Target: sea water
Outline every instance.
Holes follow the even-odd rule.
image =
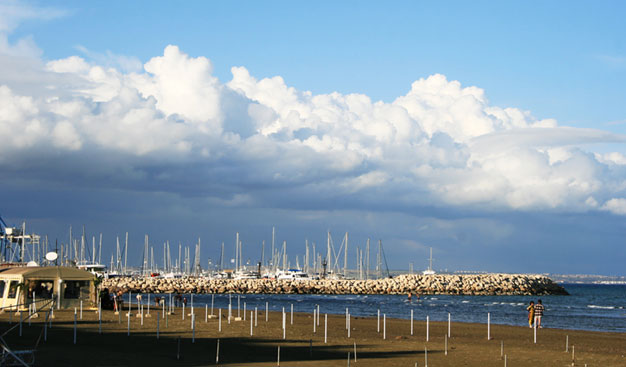
[[[304,295],[292,294],[278,295],[250,294],[232,295],[233,309],[237,308],[237,296],[241,297],[241,307],[243,312],[243,303],[247,302],[247,310],[254,309],[264,310],[267,300],[271,311],[289,310],[292,303],[296,312],[313,312],[314,307],[319,304],[321,313],[344,314],[347,307],[351,315],[358,316],[376,317],[378,309],[389,317],[406,319],[410,318],[410,311],[414,310],[414,320],[425,320],[427,315],[432,321],[447,321],[449,312],[454,322],[486,323],[489,312],[493,324],[528,326],[526,308],[531,300],[536,302],[541,298],[545,308],[542,326],[549,328],[572,329],[617,332],[626,332],[626,285],[596,285],[564,284],[570,296],[470,296],[448,295],[423,295],[418,298],[414,295],[410,301],[406,295]],[[202,313],[206,303],[211,308],[211,294],[194,294],[194,303],[197,313]],[[229,294],[216,294],[214,300],[214,314],[220,308],[228,308]],[[189,294],[183,296],[187,297],[187,307],[191,307]],[[141,299],[146,302],[147,296]]]

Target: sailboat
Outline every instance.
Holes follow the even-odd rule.
[[[427,269],[422,272],[424,276],[425,275],[433,275],[437,273],[432,269],[432,260],[433,262],[432,255],[432,246],[430,249],[430,253],[429,264],[428,269]]]

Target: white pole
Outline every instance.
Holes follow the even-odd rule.
[[[503,341],[501,341],[501,359],[504,355],[503,350]]]
[[[383,314],[383,339],[386,340],[386,314]]]
[[[150,294],[148,294],[147,307],[148,305],[147,315],[151,314],[150,313]]]
[[[569,347],[568,338],[570,336],[566,335],[566,345],[565,352],[568,352]]]
[[[127,336],[130,336],[130,311],[127,315]]]
[[[354,341],[354,360],[356,364],[357,361],[357,356],[356,341]]]
[[[350,323],[351,319],[351,315],[349,313],[348,315],[348,338],[350,338],[351,328]]]
[[[488,313],[488,339],[489,340],[491,339],[490,334],[490,313]]]
[[[429,316],[427,316],[426,321],[426,340],[428,343],[429,339]]]
[[[278,346],[277,359],[277,366],[280,366],[280,345]]]
[[[76,344],[77,334],[77,312],[75,307],[74,322],[74,327],[73,340],[73,344]]]
[[[537,322],[537,317],[535,317],[535,321],[533,329],[534,339],[534,344],[538,343],[537,342],[537,325],[536,320]]]
[[[211,303],[211,314],[213,317],[214,302],[214,298],[215,294],[212,294]]]
[[[324,331],[324,342],[326,345],[327,341],[327,314],[325,314],[325,318]]]
[[[415,310],[411,309],[410,316],[410,335],[412,336],[414,332],[414,325],[413,321],[414,311]]]
[[[208,306],[209,305],[205,304],[205,323],[209,322],[208,321]]]
[[[229,303],[228,314],[228,324],[232,323],[231,322],[232,310],[232,305],[233,304]]]
[[[162,299],[162,317],[165,318],[165,301],[166,300]]]
[[[219,362],[219,347],[220,341],[218,338],[217,342],[216,359],[216,366]],[[220,311],[221,313],[221,308]],[[221,318],[220,319],[221,321]]]
[[[102,312],[101,307],[101,303],[99,303],[98,306],[98,310],[99,328],[99,334],[103,333],[102,332],[102,320],[101,316]]]
[[[219,332],[223,331],[222,330],[222,326],[221,311],[221,307],[219,310],[218,322]]]
[[[254,317],[255,319],[254,324],[256,328],[258,325],[258,308],[259,307],[255,306]]]
[[[293,304],[291,304],[291,311],[290,320],[290,324],[293,325]]]
[[[316,308],[314,308],[313,313],[313,332],[315,335],[316,331]]]
[[[237,305],[238,317],[240,317],[240,295],[238,295],[237,301]]]
[[[182,308],[182,320],[184,320],[185,316],[185,304],[183,301]]]
[[[451,336],[451,315],[452,314],[448,313],[448,338],[452,337]]]
[[[282,321],[283,333],[283,339],[286,339],[286,314],[283,307]]]
[[[141,304],[140,308],[140,312],[141,326],[143,326],[143,321],[144,315],[143,308],[143,304]]]
[[[320,312],[319,303],[317,306],[317,326],[321,325],[320,324]]]
[[[377,332],[380,333],[380,309],[378,309],[377,316]]]
[[[253,336],[253,313],[251,310],[250,314],[251,312],[250,321],[250,336]]]
[[[192,343],[195,343],[195,315],[193,314],[191,315],[192,327]]]
[[[425,367],[428,367],[428,355],[427,348],[425,345]]]
[[[265,317],[265,321],[268,322],[268,302],[266,302],[266,310]]]
[[[247,305],[246,302],[244,302],[243,307],[243,320],[246,321],[246,312],[247,314],[246,309]]]
[[[445,354],[447,357],[448,353],[448,336],[446,335],[444,335],[445,343]]]
[[[504,367],[507,367],[507,355],[504,355]]]
[[[83,302],[84,301],[80,300],[80,318],[82,321],[83,317]]]
[[[348,308],[346,308],[345,317],[345,327],[347,331],[348,328]]]

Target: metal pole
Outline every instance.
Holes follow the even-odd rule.
[[[324,331],[324,342],[326,345],[327,341],[327,314],[325,314],[325,318]]]

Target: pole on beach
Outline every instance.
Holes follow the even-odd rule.
[[[192,343],[195,343],[195,315],[193,314],[191,315],[192,325]]]
[[[237,302],[237,308],[238,316],[236,317],[240,317],[240,295],[238,295]]]
[[[185,316],[185,304],[183,301],[182,308],[182,320],[184,320]]]
[[[348,334],[347,334],[349,339],[350,338],[351,330],[350,321],[351,323],[351,316],[352,315],[348,314],[348,331],[347,329]]]
[[[247,305],[245,301],[244,303],[243,310],[243,320],[246,321],[246,313],[247,313],[246,309]]]
[[[208,306],[209,305],[205,304],[205,323],[209,322],[208,321]]]
[[[129,304],[128,313],[130,316],[132,309],[132,291],[130,291],[129,294]]]
[[[168,328],[169,313],[167,313],[165,314],[166,328]]]
[[[535,321],[533,329],[534,341],[533,341],[535,345],[537,342],[537,329],[536,318],[535,316]]]
[[[143,310],[143,304],[141,304],[140,309],[140,314],[141,326],[143,326],[144,313]]]
[[[268,322],[268,303],[267,300],[265,305],[266,305],[265,321]]]
[[[127,336],[130,336],[130,313],[128,313],[127,316]]]
[[[425,355],[424,353],[425,359],[425,367],[428,367],[428,351],[426,345],[425,347]]]
[[[414,330],[414,326],[413,322],[414,310],[411,309],[410,316],[410,334],[412,337]]]
[[[212,296],[211,299],[211,316],[213,316],[214,304],[214,298],[215,294],[210,295]]]
[[[383,314],[383,339],[386,340],[386,314]]]
[[[216,356],[216,366],[219,362],[219,355],[220,343],[220,339],[217,339]],[[220,310],[221,312],[221,309]]]
[[[345,316],[345,327],[347,331],[348,328],[348,316],[349,312],[347,307],[346,309]]]
[[[314,308],[313,313],[313,332],[315,335],[316,331],[316,308]]]
[[[354,341],[354,361],[356,364],[357,360],[357,354],[356,341]]]
[[[84,319],[83,318],[83,302],[84,301],[80,300],[80,320]]]
[[[277,357],[277,366],[280,366],[280,345],[278,346]]]
[[[290,319],[290,324],[293,325],[293,304],[291,304]]]
[[[567,334],[566,336],[565,351],[567,354],[569,347],[568,339],[569,337]]]
[[[502,359],[504,355],[503,350],[503,341],[501,341],[501,357]]]
[[[380,309],[378,309],[377,316],[377,332],[380,333]]]
[[[488,313],[487,322],[487,326],[488,326],[487,330],[488,334],[487,339],[490,340],[491,340],[490,331],[490,313]]]
[[[347,367],[350,367],[350,361],[351,357],[350,352],[348,352],[347,365]]]
[[[232,304],[229,303],[228,314],[228,324],[232,323],[231,322],[232,310]]]
[[[77,312],[75,307],[74,319],[74,323],[73,338],[73,344],[76,344],[77,334]]]
[[[325,318],[324,331],[324,342],[326,345],[327,341],[327,314],[325,314]]]
[[[101,304],[98,305],[99,310],[98,310],[99,328],[99,334],[102,334],[102,313]]]
[[[259,307],[255,306],[254,317],[254,326],[257,327],[258,325],[258,308]]]
[[[147,308],[147,314],[148,316],[146,317],[149,317],[150,313],[150,293],[148,293]]]
[[[250,320],[250,336],[254,335],[253,334],[253,313],[251,310],[250,315],[251,313]]]
[[[447,335],[448,334],[444,335],[445,345],[445,354],[447,357],[448,353],[448,337]]]
[[[452,314],[448,313],[448,333],[447,335],[449,339],[451,336],[451,315]]]
[[[507,367],[507,355],[504,355],[504,367]]]
[[[427,316],[426,319],[426,340],[428,343],[429,339],[429,316]]]
[[[576,346],[572,345],[572,361],[573,365],[575,361],[575,347]]]
[[[283,333],[283,339],[286,339],[286,314],[283,307],[282,321]]]
[[[315,305],[317,306],[317,326],[321,325],[320,324],[320,309],[319,304]]]
[[[221,308],[219,309],[218,324],[218,331],[221,332],[222,330],[222,322],[221,315],[222,311],[221,313]]]
[[[169,293],[169,309],[168,313],[171,313],[172,311],[172,293]]]

